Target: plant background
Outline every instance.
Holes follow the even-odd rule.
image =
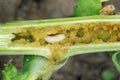
[[[72,17],[73,15],[73,8],[75,4],[76,0],[0,0],[0,23],[3,23],[7,21],[11,21],[26,20],[43,19],[48,19],[66,17]],[[99,54],[93,53],[95,54],[88,54],[71,57],[65,66],[53,74],[53,75],[50,80],[103,80],[101,76],[102,72],[106,70],[108,70],[112,72],[115,76],[115,79],[113,80],[120,80],[120,76],[113,65],[113,63],[111,59],[106,53],[107,52],[100,52]],[[0,56],[0,80],[2,80],[1,73],[1,71],[4,67],[3,63],[4,64],[8,62],[8,61],[12,59],[13,60],[12,63],[15,64],[19,71],[22,71],[22,60],[23,56],[14,56],[11,55],[7,56]],[[120,10],[120,0],[110,0],[110,1],[104,4],[104,5],[109,4],[114,4],[116,7],[116,11],[119,12]]]

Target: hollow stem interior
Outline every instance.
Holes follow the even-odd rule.
[[[13,45],[14,44],[27,44],[39,46],[55,46],[53,47],[58,46],[72,46],[84,44],[88,44],[95,43],[95,44],[100,43],[104,43],[119,42],[120,40],[120,23],[116,22],[94,22],[90,23],[89,22],[85,23],[78,23],[59,25],[50,26],[42,27],[30,27],[24,28],[20,31],[18,32],[14,32],[15,37],[11,39]],[[60,34],[64,34],[65,36],[66,37],[62,40],[58,42],[50,43],[45,40],[46,37],[49,36],[53,36],[58,35]]]

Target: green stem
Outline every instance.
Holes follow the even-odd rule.
[[[18,55],[22,54],[27,55],[38,55],[43,56],[47,58],[51,56],[52,54],[50,50],[50,48],[41,46],[37,47],[28,45],[12,45],[11,43],[11,39],[14,35],[13,36],[13,32],[20,31],[25,28],[28,27],[34,27],[36,28],[47,27],[55,25],[57,26],[57,25],[61,26],[59,25],[66,27],[70,27],[67,25],[73,25],[75,23],[94,23],[92,22],[97,23],[102,22],[119,23],[120,21],[120,17],[119,15],[115,16],[117,15],[111,16],[99,16],[101,15],[97,16],[82,17],[70,18],[58,19],[48,20],[28,21],[14,22],[10,22],[3,25],[0,25],[0,55]],[[81,54],[94,52],[105,51],[112,51],[119,50],[120,45],[119,41],[117,44],[116,42],[110,43],[105,42],[103,45],[103,43],[97,44],[89,44],[77,46],[72,46],[72,48],[68,49],[68,51],[64,54],[62,55],[63,59],[68,58],[66,57],[72,56],[77,54]]]
[[[99,44],[90,44],[79,46],[73,46],[70,48],[69,49],[66,53],[63,54],[62,59],[68,58],[68,57],[76,55],[90,53],[99,52],[112,51],[116,51],[120,50],[120,43],[103,43]]]

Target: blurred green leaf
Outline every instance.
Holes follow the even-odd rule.
[[[46,57],[31,55],[25,55],[24,58],[23,71],[22,73],[18,72],[16,68],[10,63],[6,64],[5,66],[6,66],[4,70],[2,72],[3,76],[3,80],[35,80],[39,77],[43,79],[41,80],[48,80],[48,79],[52,74],[52,73],[55,69],[59,67],[60,66],[55,63],[57,62],[54,62],[45,58]]]
[[[108,52],[108,55],[111,57],[117,52],[115,51],[110,51],[112,52]]]
[[[102,72],[102,76],[103,80],[113,80],[115,76],[114,75],[113,73],[107,70],[106,70]]]
[[[22,75],[23,74],[19,73],[15,67],[14,65],[13,67],[13,65],[9,63],[4,66],[6,66],[4,70],[2,71],[3,79],[4,80],[19,80],[17,79],[21,80],[25,80],[25,78],[27,75],[26,74]]]
[[[74,8],[74,16],[87,16],[98,15],[100,10],[102,7],[102,2],[101,4],[100,0],[77,0],[77,2]]]
[[[120,73],[120,52],[115,52],[117,53],[113,54],[112,59],[114,63],[115,66]]]
[[[41,72],[42,74],[44,66],[46,65],[48,61],[45,57],[32,55],[25,55],[24,57],[23,68],[23,72],[27,74],[27,78],[26,76],[25,80],[36,80],[40,75]]]

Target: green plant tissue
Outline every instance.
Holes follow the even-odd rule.
[[[100,10],[102,7],[102,3],[98,0],[77,0],[77,2],[74,8],[74,16],[87,16],[98,15]]]

